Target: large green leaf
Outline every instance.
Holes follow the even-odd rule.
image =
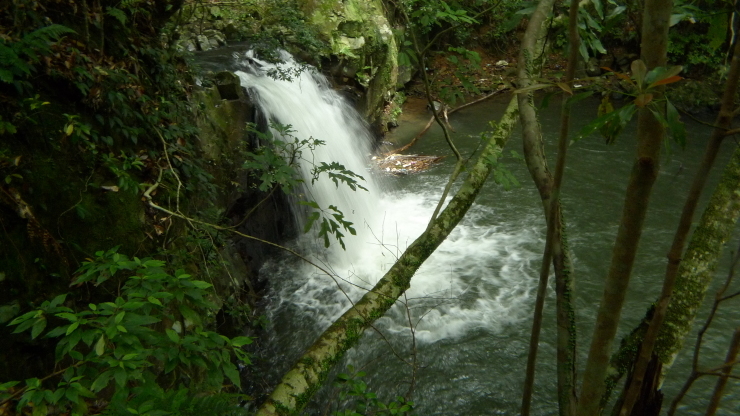
[[[685,125],[680,121],[680,117],[678,112],[674,105],[668,100],[666,100],[666,119],[668,130],[671,135],[676,142],[682,149],[685,148],[686,142],[686,136]]]

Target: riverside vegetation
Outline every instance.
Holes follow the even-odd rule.
[[[498,183],[508,185],[510,177],[498,160],[515,124],[522,122],[526,163],[541,198],[548,229],[521,413],[529,414],[542,307],[551,263],[555,272],[557,313],[558,413],[565,415],[599,415],[609,403],[617,414],[654,414],[661,406],[660,383],[685,340],[740,211],[737,154],[731,159],[692,236],[689,232],[701,194],[720,148],[732,136],[740,58],[732,24],[735,10],[724,2],[572,2],[567,9],[553,2],[397,0],[343,3],[339,9],[328,1],[271,0],[226,2],[200,1],[16,0],[0,5],[0,220],[3,250],[0,256],[0,362],[0,411],[11,414],[241,414],[252,399],[241,391],[252,359],[248,349],[263,320],[255,310],[258,262],[245,263],[244,258],[263,258],[271,252],[236,252],[232,247],[244,238],[276,249],[293,231],[256,224],[255,218],[278,220],[262,209],[281,205],[300,183],[294,164],[307,163],[312,146],[327,145],[320,138],[249,149],[248,134],[267,144],[272,138],[241,123],[235,136],[208,138],[208,132],[223,131],[203,103],[208,85],[221,82],[193,72],[188,50],[213,46],[206,30],[222,30],[224,38],[249,40],[265,54],[283,47],[327,70],[336,81],[361,94],[363,114],[383,132],[398,109],[397,88],[421,91],[434,110],[436,100],[452,105],[482,91],[475,78],[482,64],[481,50],[518,54],[515,80],[499,79],[516,93],[502,119],[485,138],[475,161],[462,157],[440,111],[433,111],[456,163],[427,230],[403,253],[378,284],[331,326],[303,356],[258,410],[258,415],[299,413],[327,378],[335,362],[405,293],[416,271],[464,217],[491,172]],[[634,116],[638,120],[638,152],[586,365],[584,387],[578,391],[575,323],[572,301],[574,278],[560,198],[568,141],[601,132],[611,143]],[[688,196],[669,257],[662,295],[616,352],[612,347],[662,148],[686,140],[677,109],[708,105],[721,106],[707,150]],[[335,414],[406,414],[413,411],[412,394],[381,401],[353,370],[336,378],[343,390],[338,400],[354,398],[353,407]],[[563,97],[563,118],[555,172],[550,174],[532,93]],[[311,213],[304,232],[316,227],[324,245],[341,244],[355,230],[340,211],[305,200]],[[568,131],[570,106],[592,94],[602,95],[601,116],[575,135]],[[362,177],[339,164],[315,164],[314,178],[362,192]],[[710,371],[694,371],[719,379],[710,407],[716,412],[736,358],[738,341],[735,335],[725,363]],[[680,76],[713,77],[724,93],[721,100],[692,94],[697,84]],[[565,73],[541,72],[547,65],[544,51],[568,55]],[[628,100],[617,109],[610,98],[617,93]],[[576,75],[592,88],[588,93],[578,89]]]

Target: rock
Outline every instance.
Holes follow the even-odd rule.
[[[373,158],[373,162],[377,169],[393,175],[403,175],[420,172],[429,169],[436,163],[440,162],[444,157],[436,156],[404,155],[400,154],[391,154],[381,158]]]
[[[362,36],[354,38],[352,37],[340,36],[336,43],[337,48],[338,46],[338,51],[345,55],[355,57],[358,50],[362,49],[365,45],[365,38]]]
[[[587,63],[586,62],[585,70],[587,75],[590,76],[597,76],[601,74],[601,69],[599,68],[599,64],[598,60],[594,57],[591,57]]]
[[[599,61],[599,66],[602,67],[612,68],[614,63],[614,59],[612,55],[608,54],[604,55],[603,54]]]
[[[357,64],[350,62],[341,62],[338,68],[338,74],[343,77],[349,78],[353,78],[357,75],[358,69]]]
[[[383,112],[387,102],[388,91],[395,92],[398,80],[398,49],[392,29],[386,16],[382,0],[313,0],[300,2],[302,10],[307,19],[307,23],[317,29],[321,37],[328,42],[331,48],[332,60],[343,66],[332,72],[336,78],[348,77],[349,73],[355,72],[355,79],[365,87],[365,99],[359,109],[374,126],[383,126]],[[365,67],[368,70],[357,70]]]
[[[183,43],[180,44],[180,47],[189,52],[194,52],[198,50],[198,49],[195,43],[191,38]]]
[[[232,73],[227,71],[217,73],[215,78],[218,91],[221,99],[228,100],[240,100],[244,99],[244,94],[239,77]]]
[[[229,22],[224,25],[223,29],[222,29],[226,39],[231,40],[236,40],[240,37],[241,33],[240,29],[238,28],[236,24],[232,22]]]
[[[212,49],[212,47],[210,42],[208,38],[204,35],[198,35],[196,38],[197,44],[200,50],[203,51],[207,51],[211,49]]]
[[[416,71],[416,67],[412,65],[399,65],[398,69],[397,88],[403,88],[412,78]]]
[[[363,23],[360,21],[346,21],[338,24],[338,30],[340,31],[349,37],[361,37],[363,32]]]

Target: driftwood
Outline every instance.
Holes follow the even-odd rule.
[[[391,154],[381,158],[373,157],[372,161],[378,169],[383,172],[395,175],[402,175],[419,172],[428,169],[435,163],[441,161],[444,157],[436,156],[406,155],[396,154]]]
[[[386,157],[399,154],[407,150],[415,144],[431,127],[434,122],[434,117],[432,116],[422,131],[417,134],[409,143],[399,149],[393,150],[385,154],[384,157]],[[504,88],[472,101],[445,112],[444,117],[448,124],[447,117],[448,115],[472,105],[479,103],[488,99],[509,89],[508,88]]]

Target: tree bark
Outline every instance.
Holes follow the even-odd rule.
[[[715,386],[706,414],[706,416],[714,416],[719,407],[719,404],[724,392],[730,374],[740,351],[740,328],[736,328],[726,357],[725,364],[721,371],[721,374]]]
[[[408,288],[412,277],[421,265],[445,239],[465,214],[472,204],[492,169],[491,158],[498,158],[518,118],[517,102],[512,99],[496,130],[457,193],[425,232],[415,240],[372,290],[333,323],[304,354],[286,375],[257,413],[260,416],[293,414],[298,413],[307,403],[320,386],[333,366],[360,338],[365,329],[384,314]]]
[[[622,217],[612,255],[612,259],[594,329],[583,381],[583,387],[577,412],[578,416],[591,416],[600,414],[602,397],[606,389],[605,380],[608,367],[612,343],[616,333],[636,253],[639,243],[653,185],[659,170],[660,149],[664,138],[664,128],[647,108],[642,108],[638,113],[638,148],[637,155],[628,184]],[[669,21],[672,8],[672,0],[646,0],[644,13],[642,33],[642,58],[648,69],[665,65]],[[662,98],[658,92],[656,99]]]
[[[632,407],[638,399],[639,392],[644,390],[642,386],[644,375],[649,362],[653,359],[655,343],[660,329],[665,319],[666,313],[674,290],[682,255],[700,197],[720,149],[722,142],[731,126],[734,108],[734,100],[737,90],[740,77],[740,42],[736,42],[733,56],[721,103],[720,111],[715,122],[715,126],[686,200],[672,246],[668,254],[668,260],[661,295],[656,305],[653,316],[643,340],[635,363],[631,382],[628,386],[622,410],[620,414],[625,416],[630,414]]]
[[[692,237],[679,268],[675,289],[670,303],[667,308],[665,321],[659,332],[656,344],[656,351],[664,364],[664,373],[670,366],[683,345],[683,340],[689,332],[711,282],[725,243],[730,239],[733,228],[740,217],[740,148],[736,148],[730,161],[723,173],[721,180],[713,194]]]
[[[612,359],[612,368],[609,385],[614,386],[627,371],[638,365],[637,351],[640,352],[640,360],[645,360],[649,351],[654,355],[658,354],[666,372],[670,367],[671,353],[664,350],[670,341],[665,339],[660,347],[655,346],[656,340],[644,340],[648,324],[655,334],[650,334],[650,338],[663,331],[663,323],[675,298],[685,296],[677,292],[686,289],[676,287],[676,279],[687,279],[679,276],[687,272],[682,269],[681,258],[685,241],[691,226],[699,195],[706,183],[706,179],[720,149],[722,142],[731,126],[734,108],[734,101],[740,81],[740,43],[736,41],[719,112],[714,123],[715,127],[709,140],[700,166],[686,200],[679,224],[668,257],[668,263],[662,291],[655,308],[651,307],[640,325],[643,329],[634,331],[623,340],[619,351]],[[686,317],[684,318],[672,318],[683,322],[677,325],[681,327],[686,326],[686,321],[695,319]],[[663,315],[659,321],[652,317],[654,311]],[[682,339],[691,327],[689,322],[684,334],[675,334]],[[679,309],[673,309],[671,313],[684,312]],[[678,345],[675,351],[680,349],[682,345]],[[684,257],[690,256],[688,250]],[[717,241],[711,244],[722,244]],[[608,399],[608,391],[604,398]],[[647,343],[653,343],[652,348]],[[705,298],[703,293],[701,299]]]
[[[571,263],[564,231],[565,227],[558,195],[563,176],[568,140],[569,112],[564,100],[555,178],[550,174],[547,164],[541,130],[533,100],[533,92],[518,94],[521,119],[525,160],[531,176],[540,194],[548,227],[533,318],[528,359],[523,392],[521,415],[528,416],[531,408],[537,353],[542,321],[542,314],[549,275],[550,261],[554,263],[556,278],[557,310],[557,365],[559,410],[561,415],[574,415],[576,402],[575,385],[575,315],[569,298],[572,292]],[[531,78],[539,74],[543,58],[534,58],[543,51],[542,40],[547,20],[551,13],[553,1],[541,0],[531,18],[522,42],[519,58],[519,88],[525,88],[532,84]],[[578,46],[577,17],[578,1],[571,1],[571,51],[565,83],[570,82],[574,77]]]

